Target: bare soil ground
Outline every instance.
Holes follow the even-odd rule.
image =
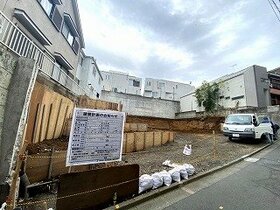
[[[185,163],[189,163],[194,165],[198,173],[206,171],[218,166],[222,165],[242,156],[252,152],[265,145],[265,141],[247,140],[237,140],[234,142],[227,140],[229,139],[220,134],[212,135],[214,134],[202,134],[180,133],[176,133],[175,141],[160,147],[155,147],[145,151],[131,153],[123,155],[123,161],[110,164],[108,165],[136,164],[140,164],[140,175],[147,173],[149,174],[169,168],[162,165],[163,162],[168,159],[173,163],[183,164]],[[53,147],[57,150],[67,150],[68,138],[64,137],[60,139],[46,140],[38,144],[28,145],[28,154],[34,154],[49,151]],[[183,154],[185,144],[192,145],[192,153],[189,157]],[[101,164],[95,168],[101,168],[105,166],[105,164]]]
[[[250,153],[264,146],[267,142],[263,141],[256,142],[255,140],[240,140],[233,142],[229,141],[227,138],[220,134],[212,135],[214,134],[201,134],[177,133],[176,136],[175,141],[160,147],[155,147],[145,151],[132,153],[123,155],[123,161],[114,163],[111,165],[134,164],[140,164],[140,175],[145,174],[150,174],[164,170],[168,170],[169,168],[161,164],[167,159],[174,163],[182,164],[187,163],[193,164],[196,169],[197,174],[207,171]],[[56,150],[65,150],[67,147],[67,138],[61,138],[63,139],[46,141],[28,147],[30,155],[31,152],[32,154],[49,150],[54,146]],[[44,195],[39,195],[33,198],[34,200],[51,199],[56,199],[56,194],[42,194]],[[192,153],[189,157],[183,154],[183,149],[186,144],[192,145]],[[26,207],[27,210],[39,209],[38,205]],[[55,207],[55,201],[48,202],[48,207]]]
[[[206,171],[229,162],[242,156],[250,153],[265,145],[265,141],[247,140],[237,140],[234,142],[227,140],[229,139],[220,134],[212,135],[214,134],[200,134],[178,133],[176,135],[175,141],[166,145],[159,147],[155,147],[145,151],[132,153],[123,155],[123,160],[129,164],[135,163],[140,165],[140,175],[147,173],[149,174],[169,168],[161,164],[167,159],[174,163],[182,164],[187,163],[193,164],[196,169],[197,173]],[[192,153],[189,157],[183,154],[185,144],[192,145]]]

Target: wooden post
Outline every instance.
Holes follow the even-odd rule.
[[[118,106],[117,110],[118,108],[118,111],[122,111],[122,106],[121,101],[119,101]]]
[[[16,194],[18,190],[17,185],[19,174],[22,162],[25,158],[25,152],[28,142],[26,141],[24,141],[23,146],[20,148],[18,157],[16,162],[16,166],[14,171],[12,175],[12,177],[10,189],[9,195],[7,201],[6,200],[7,206],[7,210],[13,210],[15,207],[16,198]],[[26,136],[24,135],[23,135],[24,137]]]
[[[216,137],[214,129],[213,132],[213,136],[214,144],[213,153],[214,151],[213,157],[214,155],[214,160],[216,160],[217,147],[216,142]]]
[[[52,147],[50,159],[49,163],[48,174],[48,178],[49,180],[52,176],[53,163],[53,159],[54,151],[55,151],[54,147]]]
[[[163,132],[161,130],[161,142],[160,146],[162,146],[163,142]]]
[[[136,142],[135,138],[136,140],[135,136],[135,132],[132,133],[134,134],[133,137],[134,135],[133,142],[133,151],[136,151]]]
[[[153,131],[153,143],[152,147],[156,146],[155,145],[155,133]]]
[[[125,134],[124,135],[126,136],[125,147],[125,153],[127,153],[127,148],[128,140],[127,142],[128,137],[127,136],[129,135]]]

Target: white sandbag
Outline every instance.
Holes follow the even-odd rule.
[[[151,175],[153,180],[153,185],[152,189],[156,189],[162,186],[163,184],[163,178],[158,174],[160,173],[155,173]]]
[[[171,176],[173,181],[176,182],[180,182],[181,180],[180,173],[178,168],[174,168],[168,171],[168,172]]]
[[[180,166],[179,168],[178,166],[178,169],[180,173],[181,178],[184,179],[188,179],[188,173],[185,167],[184,166]]]
[[[185,164],[183,165],[187,171],[189,176],[193,175],[195,173],[195,169],[193,165],[189,164]]]
[[[160,172],[159,171],[159,175],[163,178],[163,182],[165,186],[170,186],[172,182],[172,178],[170,174],[166,171],[165,170]]]
[[[169,166],[171,163],[171,161],[167,159],[168,160],[166,160],[161,164],[165,166]]]
[[[1,206],[0,210],[5,210],[7,205],[7,203],[5,201]]]
[[[145,174],[141,176],[140,175],[139,182],[139,194],[147,190],[152,189],[153,185],[153,179],[150,175],[146,174]]]
[[[163,162],[162,165],[174,168],[180,166],[182,165],[180,165],[175,163],[171,163],[171,161],[169,160],[167,160]]]

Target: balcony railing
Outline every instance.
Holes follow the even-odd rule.
[[[85,95],[92,96],[92,92],[88,89],[88,90],[81,87],[69,76],[56,64],[54,58],[45,53],[30,39],[14,24],[0,11],[0,42],[18,55],[27,58],[34,59],[39,70],[41,72],[48,76],[61,85],[70,91],[77,95]]]
[[[278,83],[279,84],[275,83],[270,83],[270,87],[276,89],[280,90],[280,84]]]

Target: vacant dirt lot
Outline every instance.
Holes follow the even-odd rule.
[[[165,145],[160,147],[155,147],[145,151],[131,153],[123,155],[123,161],[109,164],[110,165],[135,164],[133,163],[140,164],[140,175],[147,173],[149,174],[169,168],[162,165],[163,162],[168,159],[173,163],[178,163],[180,164],[189,163],[194,165],[198,173],[209,170],[217,166],[224,164],[242,156],[252,152],[265,145],[265,141],[259,142],[255,142],[255,140],[238,140],[234,142],[229,141],[227,138],[220,134],[212,135],[214,134],[201,134],[177,133],[174,142]],[[67,150],[68,138],[60,138],[62,139],[48,140],[44,141],[38,144],[28,145],[28,153],[31,154],[42,153],[40,152],[48,151],[53,147],[57,150]],[[189,157],[183,154],[183,149],[186,144],[192,145],[192,153]],[[100,164],[95,168],[101,168],[105,166],[105,164]]]
[[[220,134],[213,135],[211,134],[199,134],[177,133],[175,141],[164,146],[159,147],[155,147],[145,151],[132,153],[123,155],[123,162],[117,162],[107,165],[114,165],[131,164],[135,163],[140,165],[140,175],[147,173],[150,174],[169,168],[161,164],[167,159],[174,163],[180,163],[178,164],[190,163],[194,165],[198,174],[202,172],[207,171],[217,166],[222,165],[242,156],[252,152],[265,145],[265,142],[254,142],[254,140],[247,140],[231,142],[225,137]],[[38,152],[42,152],[50,149],[54,146],[56,150],[65,150],[67,147],[67,138],[62,138],[62,139],[47,141],[29,146],[29,152],[33,154]],[[183,154],[183,149],[186,144],[192,145],[192,153],[189,157]],[[39,195],[34,198],[39,200],[48,198],[55,199],[56,194],[48,194]],[[55,207],[55,202],[48,202],[48,207]],[[105,166],[103,163],[95,166],[97,169]],[[31,206],[25,209],[38,209],[38,206]]]
[[[252,152],[265,145],[265,142],[257,142],[257,143],[253,140],[246,140],[231,142],[227,138],[220,134],[213,135],[211,134],[197,134],[181,133],[177,133],[175,141],[164,146],[152,148],[146,151],[141,152],[137,152],[123,155],[123,159],[127,164],[136,163],[140,165],[140,174],[148,173],[149,174],[163,170],[169,168],[162,165],[163,162],[168,159],[173,163],[181,163],[179,164],[189,163],[193,164],[197,170],[198,173],[209,170],[220,165],[227,163],[235,159]],[[186,144],[192,145],[192,153],[189,157],[183,154],[183,149]]]

